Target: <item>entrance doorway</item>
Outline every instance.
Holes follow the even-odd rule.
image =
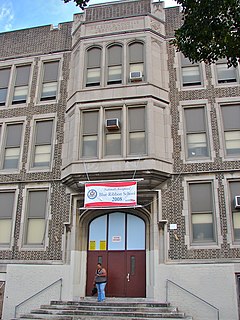
[[[94,278],[97,263],[100,262],[107,269],[108,275],[108,282],[106,288],[106,295],[114,297],[146,297],[146,267],[145,244],[145,239],[146,229],[144,220],[132,214],[121,212],[115,212],[103,215],[92,220],[89,226],[88,259],[87,260],[87,295],[90,295]]]

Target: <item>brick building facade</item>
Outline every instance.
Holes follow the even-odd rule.
[[[122,1],[90,6],[83,13],[74,15],[73,22],[63,23],[56,28],[47,26],[9,32],[0,34],[1,47],[0,52],[0,144],[1,151],[0,168],[0,196],[2,207],[0,212],[0,283],[5,284],[3,312],[3,319],[6,320],[49,298],[59,299],[60,282],[62,282],[62,300],[76,300],[89,294],[96,262],[101,260],[107,268],[109,275],[108,296],[143,297],[164,302],[166,298],[197,319],[216,319],[216,311],[220,311],[220,319],[229,320],[238,319],[238,304],[240,268],[240,224],[238,200],[240,181],[239,167],[240,141],[240,87],[239,68],[226,69],[226,61],[218,61],[216,65],[192,64],[170,45],[176,28],[182,23],[179,7],[165,8],[163,2],[152,3],[148,0],[134,1]],[[137,181],[137,206],[129,207],[86,209],[84,205],[84,186],[86,182],[117,181]],[[23,304],[24,299],[51,285],[41,296]],[[206,301],[202,302],[187,291]],[[120,265],[120,276],[115,272]],[[110,119],[115,127],[108,126]]]

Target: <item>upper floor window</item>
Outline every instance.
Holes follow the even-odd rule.
[[[41,91],[40,98],[41,101],[51,100],[55,100],[57,95],[58,86],[59,68],[59,61],[48,61],[43,63],[43,74]]]
[[[0,204],[1,202],[0,211],[0,245],[9,245],[11,240],[12,226],[12,221],[14,205],[15,197],[15,192],[13,191],[1,191],[0,194]]]
[[[196,86],[198,86],[202,84],[201,76],[200,65],[199,63],[191,63],[189,59],[183,56],[185,55],[181,54],[181,65],[182,83],[183,87]]]
[[[50,167],[52,155],[53,131],[53,120],[40,120],[35,122],[35,127],[34,144],[32,162],[32,168],[35,168]]]
[[[145,116],[145,107],[141,106],[135,107],[125,107],[106,108],[103,110],[91,110],[82,112],[81,121],[81,151],[80,156],[90,158],[100,158],[107,157],[145,155],[146,153],[146,139]]]
[[[215,242],[216,240],[215,221],[214,223],[215,217],[213,198],[213,190],[211,182],[205,182],[203,183],[189,183],[190,204],[191,222],[191,234],[192,242],[196,244],[200,243],[204,243]]]
[[[190,159],[209,158],[209,145],[206,124],[205,107],[193,107],[191,108],[184,108],[185,122],[186,146],[187,144],[187,158]]]
[[[137,76],[133,76],[139,72],[140,72],[140,76],[142,76],[143,78],[144,72],[144,47],[143,43],[139,42],[134,42],[129,45],[129,65],[130,77],[130,81],[137,80],[139,80]]]
[[[232,83],[237,82],[238,75],[237,74],[237,68],[233,67],[234,66],[230,67],[227,66],[227,62],[225,61],[220,60],[219,62],[216,62],[216,67],[217,81],[219,84],[224,83]]]
[[[230,190],[230,194],[231,204],[230,202],[232,217],[232,227],[233,231],[234,241],[240,241],[240,208],[236,207],[235,204],[235,196],[240,196],[240,181],[231,181],[229,182]]]
[[[28,190],[27,197],[26,219],[24,237],[24,245],[43,245],[45,238],[46,222],[46,218],[48,194],[48,190]]]
[[[102,51],[100,48],[96,47],[92,48],[90,48],[87,52],[87,63],[86,82],[86,86],[99,86],[101,82],[101,65],[102,55]]]
[[[239,156],[240,154],[240,105],[224,105],[226,106],[221,106],[222,116],[223,120],[224,134],[225,147],[226,155],[231,156]]]
[[[20,65],[16,66],[10,67],[0,69],[0,106],[4,106],[8,103],[11,104],[15,104],[26,103],[28,95],[29,89],[29,79],[30,75],[31,65]]]
[[[113,45],[109,47],[107,51],[108,67],[108,75],[107,84],[117,84],[122,83],[122,46],[118,45]]]

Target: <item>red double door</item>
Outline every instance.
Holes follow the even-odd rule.
[[[146,297],[146,266],[145,243],[145,224],[143,220],[138,217],[128,214],[119,212],[102,216],[93,220],[94,222],[90,224],[89,233],[89,246],[87,264],[87,295],[91,295],[92,286],[96,268],[98,262],[101,262],[103,267],[107,268],[108,280],[106,288],[106,296],[115,297]]]

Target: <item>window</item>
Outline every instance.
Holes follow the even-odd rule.
[[[119,45],[113,45],[108,48],[108,52],[108,75],[107,84],[117,84],[122,83],[122,47]]]
[[[202,84],[200,70],[200,66],[198,63],[192,64],[188,58],[184,57],[183,53],[182,55],[181,53],[181,65],[182,79],[182,83],[183,87],[193,86],[197,86]]]
[[[143,107],[132,108],[134,107],[128,109],[128,116],[129,124],[128,122],[129,138],[129,154],[132,155],[136,155],[146,154],[146,146],[145,125],[145,108]]]
[[[19,161],[21,145],[22,135],[22,129],[23,125],[20,123],[16,123],[18,124],[7,124],[6,129],[6,134],[4,150],[3,163],[3,169],[17,169],[19,165]]]
[[[235,208],[235,196],[239,196],[240,194],[240,181],[231,181],[230,183],[229,181],[230,189],[230,196],[231,202],[230,207],[231,205],[232,220],[232,224],[234,239],[234,241],[240,241],[240,210],[239,208]]]
[[[1,202],[0,211],[0,245],[8,245],[10,244],[12,229],[12,220],[14,204],[15,196],[15,192],[11,191],[4,191],[6,192],[1,191],[0,194],[0,204]]]
[[[84,110],[81,114],[81,118],[80,157],[88,158],[92,158],[136,156],[146,155],[146,140],[145,117],[145,107],[141,106],[128,107],[124,105],[123,107],[115,107],[99,108],[99,110]]]
[[[236,68],[232,66],[233,67],[228,67],[226,62],[221,62],[223,63],[216,63],[216,67],[217,79],[218,83],[228,83],[237,82],[237,70]]]
[[[52,148],[53,125],[53,120],[48,120],[44,121],[36,121],[35,126],[35,133],[34,150],[33,155],[32,166],[33,168],[40,167],[50,167],[51,162]]]
[[[213,204],[212,185],[211,181],[204,183],[189,183],[190,202],[191,222],[191,230],[192,242],[196,244],[200,242],[215,242],[216,237],[215,235],[214,218],[214,214],[213,210],[214,206]]]
[[[46,224],[46,214],[47,206],[48,190],[29,190],[27,196],[27,217],[26,222],[25,241],[24,243],[28,245],[43,245],[44,243]]]
[[[16,76],[15,81],[13,94],[12,103],[13,104],[25,103],[27,99],[28,91],[29,78],[31,66],[29,65],[25,66],[17,66],[16,69]]]
[[[11,68],[2,68],[4,69],[0,69],[0,106],[4,106],[6,103],[7,96],[9,83]]]
[[[53,61],[49,62],[44,62],[43,65],[43,76],[41,94],[40,99],[41,101],[52,100],[56,99],[58,86],[59,63],[59,62],[60,61]]]
[[[106,129],[105,136],[105,155],[108,156],[121,155],[122,153],[122,138],[121,129],[120,127],[112,130],[113,129],[107,129],[105,125],[105,131]],[[120,109],[111,109],[105,111],[105,121],[108,119],[118,119],[121,125],[122,118],[121,114],[122,110]]]
[[[185,122],[186,139],[187,151],[187,158],[190,159],[201,158],[205,158],[209,157],[209,153],[208,140],[206,129],[205,108],[203,107],[195,107],[191,108],[184,108]]]
[[[102,51],[100,48],[96,47],[92,48],[87,51],[87,69],[86,84],[87,88],[89,86],[99,86],[101,82],[101,67]]]
[[[239,156],[240,152],[240,105],[226,105],[221,107],[223,122],[224,132],[225,148],[227,156]]]
[[[88,111],[82,113],[82,143],[82,156],[85,157],[91,157],[96,158],[98,154],[98,127],[99,115],[98,117],[99,112],[97,111]]]
[[[130,73],[135,72],[141,72],[142,76],[144,73],[144,47],[143,43],[138,42],[134,42],[129,45],[129,69]]]

